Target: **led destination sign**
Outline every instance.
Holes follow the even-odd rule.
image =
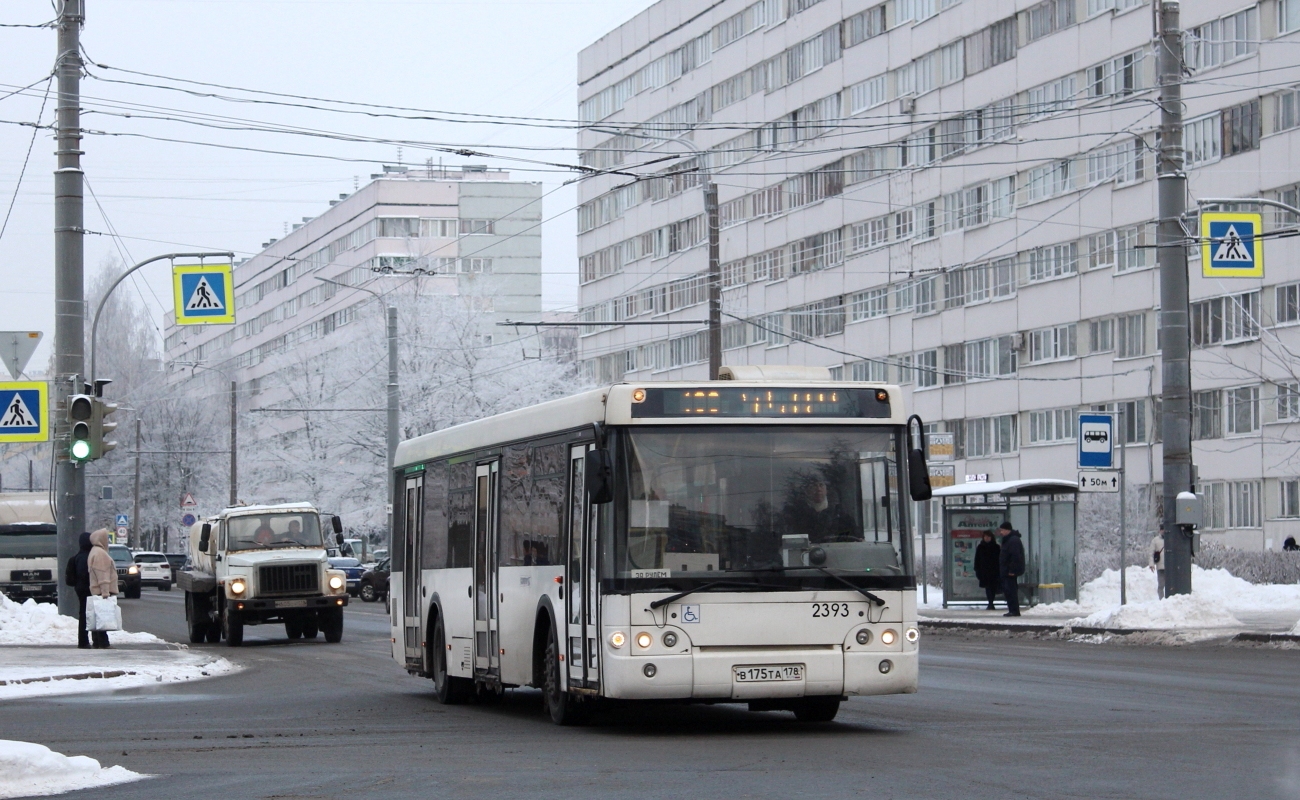
[[[888,418],[891,414],[888,392],[882,389],[838,389],[723,387],[712,386],[705,388],[655,388],[637,389],[633,392],[632,417],[637,418],[667,417],[672,418],[714,417],[742,418]]]

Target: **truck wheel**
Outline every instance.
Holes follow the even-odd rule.
[[[371,603],[378,601],[378,596],[374,586],[370,584],[365,584],[360,587],[359,593],[360,599],[365,602]]]
[[[430,666],[435,687],[436,696],[441,704],[450,705],[463,703],[472,691],[472,684],[468,679],[449,676],[447,668],[447,651],[445,629],[441,616],[436,620],[430,648]]]
[[[300,617],[294,617],[290,617],[285,620],[285,626],[287,637],[291,640],[300,639],[303,635],[304,620]]]
[[[222,628],[221,632],[226,640],[228,646],[235,647],[242,645],[244,629],[243,621],[236,614],[232,613],[229,604],[224,609],[222,615]]]
[[[310,614],[302,620],[302,635],[305,640],[315,640],[319,631],[319,624],[318,617],[314,614]]]
[[[553,625],[549,631],[545,653],[545,673],[543,691],[544,705],[553,722],[558,725],[566,726],[580,724],[585,716],[584,711],[572,695],[563,690],[563,686],[559,648]]]
[[[186,618],[188,625],[189,639],[191,643],[203,643],[207,637],[209,625],[206,621],[206,613],[201,620],[192,592],[187,592],[185,599]]]
[[[340,643],[343,633],[343,612],[341,608],[324,610],[320,616],[320,627],[324,634],[325,640],[330,643]]]
[[[830,722],[836,717],[840,704],[840,698],[836,696],[816,696],[804,698],[796,702],[793,708],[796,719],[801,722]]]

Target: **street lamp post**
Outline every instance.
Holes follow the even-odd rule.
[[[393,521],[393,507],[395,487],[393,469],[399,438],[399,393],[398,370],[398,315],[396,306],[385,302],[381,294],[373,290],[358,286],[352,286],[322,277],[316,277],[316,280],[343,288],[358,290],[370,294],[386,307],[388,362],[387,399],[387,458],[386,471],[388,492],[386,502],[389,531],[391,536]]]

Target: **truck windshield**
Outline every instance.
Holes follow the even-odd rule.
[[[268,548],[307,547],[318,548],[322,546],[318,515],[313,512],[300,513],[283,513],[237,516],[227,520],[228,533],[226,549],[233,551]]]
[[[0,526],[0,558],[50,558],[56,556],[56,526],[47,524],[32,524],[28,525],[8,525]]]
[[[746,579],[796,588],[811,579],[820,586],[829,571],[866,587],[903,588],[911,582],[910,539],[899,532],[906,530],[898,497],[898,430],[891,427],[797,426],[699,426],[625,430],[619,468],[624,503],[607,557],[608,575],[629,589],[642,585],[638,578],[675,586],[678,578],[716,580],[721,572],[729,584]]]

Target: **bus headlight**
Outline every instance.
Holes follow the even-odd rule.
[[[856,634],[855,639],[859,645],[867,645],[871,642],[872,636],[870,629],[861,629]]]
[[[335,573],[331,573],[328,579],[328,585],[331,590],[335,592],[343,590],[346,586],[346,579],[344,575]]]
[[[234,578],[228,583],[228,588],[231,595],[235,597],[241,597],[247,592],[247,583],[245,579],[241,578]]]
[[[624,633],[620,631],[616,631],[610,635],[609,640],[610,645],[615,649],[621,649],[626,642],[626,637]]]
[[[914,628],[908,628],[905,634],[905,638],[908,643],[915,644],[919,638],[919,632],[917,628],[913,627]]]
[[[891,629],[886,629],[880,636],[881,643],[887,646],[893,645],[897,640],[897,632]]]
[[[647,632],[642,631],[636,635],[636,642],[638,646],[644,649],[650,647],[653,641],[653,637]]]
[[[662,641],[665,647],[670,648],[674,648],[678,642],[678,637],[676,633],[668,630],[663,636]]]

